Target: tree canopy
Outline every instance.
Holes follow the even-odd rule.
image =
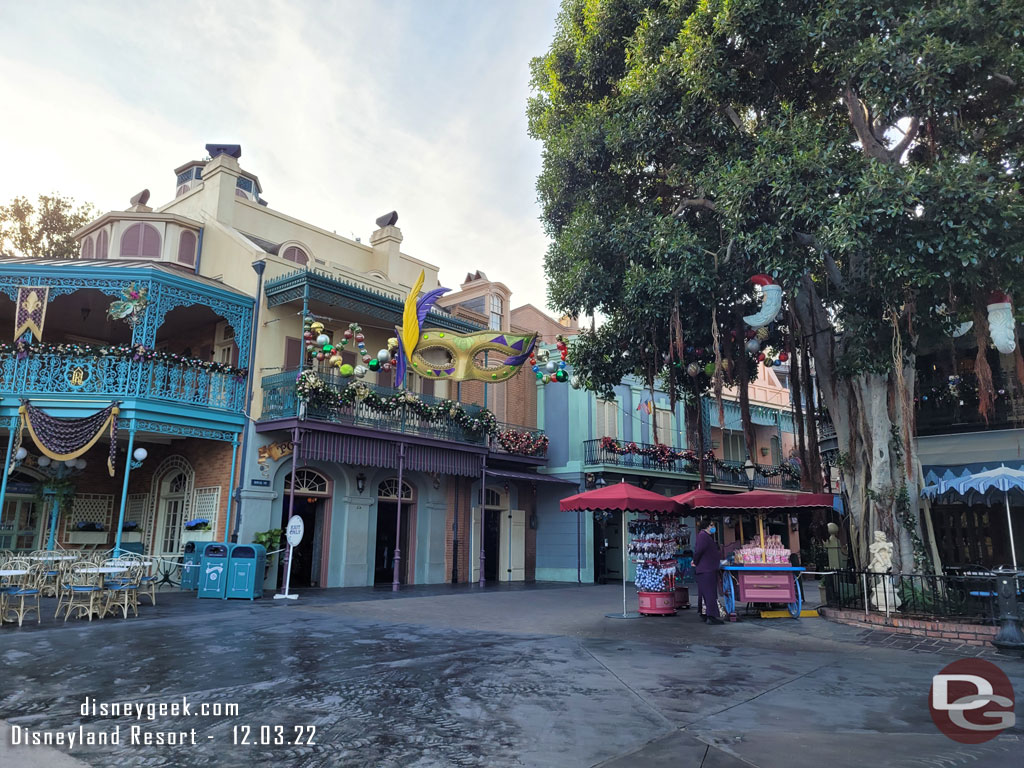
[[[534,93],[528,108],[530,134],[544,143],[544,164],[537,188],[551,245],[546,260],[551,307],[573,315],[599,313],[607,320],[595,333],[583,333],[569,359],[594,388],[606,390],[628,372],[642,374],[673,359],[673,315],[678,311],[689,346],[712,347],[712,309],[720,337],[736,330],[735,317],[753,298],[749,277],[764,272],[781,284],[787,297],[778,344],[789,349],[806,347],[856,485],[854,502],[871,508],[864,525],[896,532],[900,493],[916,495],[913,435],[914,356],[917,345],[947,336],[958,321],[973,319],[979,335],[988,331],[977,310],[996,289],[1024,301],[1024,203],[1019,182],[1024,150],[1024,5],[1017,0],[911,0],[887,5],[858,0],[564,0],[550,51],[532,63]],[[910,526],[906,524],[902,563],[909,568]]]
[[[71,198],[55,194],[51,195],[40,195],[35,203],[22,196],[16,197],[9,204],[0,206],[0,255],[33,258],[77,258],[79,249],[71,234],[96,217],[96,211],[90,203],[78,204]]]

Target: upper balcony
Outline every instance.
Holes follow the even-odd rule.
[[[0,346],[0,409],[6,416],[16,413],[21,399],[40,400],[55,416],[75,416],[96,411],[97,403],[121,401],[122,417],[198,429],[238,431],[244,423],[244,400],[254,299],[212,280],[159,264],[70,260],[0,259],[0,324],[21,340]],[[27,317],[34,323],[27,341],[23,332]]]
[[[921,377],[918,386],[917,409],[917,435],[922,436],[1020,428],[1024,427],[1024,396],[1013,372],[1007,373],[994,369],[992,373],[994,394],[993,407],[986,420],[978,411],[977,377],[972,373],[963,373],[952,379],[936,377]]]
[[[698,477],[698,467],[694,461],[672,457],[671,452],[679,453],[682,449],[643,443],[619,443],[621,451],[625,446],[636,446],[636,451],[620,452],[605,446],[602,439],[584,440],[584,464],[587,469],[599,471],[609,469],[627,472],[631,470],[662,473],[682,479],[697,481]],[[754,487],[781,490],[800,490],[799,477],[794,477],[787,465],[768,465],[758,464]],[[706,463],[704,469],[707,482],[746,488],[748,484],[742,462],[721,461],[714,464]]]
[[[281,421],[296,419],[322,422],[390,434],[415,435],[430,439],[485,448],[497,454],[535,460],[529,463],[544,463],[548,442],[542,430],[495,423],[495,430],[475,429],[467,423],[477,419],[483,410],[481,406],[458,403],[446,413],[439,407],[452,401],[441,398],[373,384],[365,384],[370,397],[345,405],[315,406],[299,402],[297,381],[299,370],[292,370],[262,378],[263,403],[260,423],[265,428],[278,428]],[[352,379],[321,373],[319,377],[337,397],[352,383]],[[418,403],[404,402],[399,399],[388,405],[381,402],[401,395],[414,398]]]

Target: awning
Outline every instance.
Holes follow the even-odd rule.
[[[675,500],[682,505],[696,509],[717,509],[740,510],[755,512],[762,510],[808,509],[832,509],[834,500],[833,494],[795,493],[781,493],[762,490],[731,494],[697,490],[675,497]]]
[[[551,483],[562,484],[577,486],[579,481],[555,477],[553,476],[519,471],[500,469],[492,469],[488,468],[485,473],[488,475],[497,476],[506,478]]]

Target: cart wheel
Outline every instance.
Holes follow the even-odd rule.
[[[800,616],[802,608],[802,594],[799,576],[794,576],[796,600],[796,602],[787,605],[791,617],[798,619]]]
[[[727,613],[731,615],[735,613],[736,604],[733,583],[732,573],[726,572],[723,581],[724,606]]]

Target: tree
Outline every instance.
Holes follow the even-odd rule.
[[[0,255],[33,258],[78,258],[78,246],[72,236],[74,232],[94,218],[96,214],[94,207],[88,203],[77,205],[73,199],[56,194],[39,196],[35,205],[23,196],[15,197],[9,204],[0,207]]]
[[[538,184],[543,220],[552,241],[546,260],[552,308],[571,314],[601,312],[608,321],[594,333],[582,334],[570,358],[582,378],[605,390],[625,373],[645,374],[654,364],[673,387],[676,339],[671,318],[678,312],[688,340],[707,348],[715,310],[717,333],[731,341],[735,315],[754,297],[748,278],[765,272],[783,286],[786,302],[773,344],[795,354],[808,351],[822,398],[838,434],[862,565],[871,530],[885,530],[898,546],[897,566],[906,571],[927,566],[917,507],[920,471],[914,440],[915,357],[919,347],[947,337],[957,322],[973,318],[983,353],[988,345],[982,306],[993,289],[1024,299],[1024,204],[1019,181],[1024,152],[1024,5],[1014,0],[911,0],[890,5],[851,0],[564,0],[551,49],[532,63],[534,93],[528,108],[530,134],[544,143],[544,166]],[[682,387],[707,389],[713,381],[702,374]],[[981,396],[983,415],[992,398],[991,387]],[[979,380],[988,367],[980,353]],[[1017,371],[1024,374],[1018,343]]]

